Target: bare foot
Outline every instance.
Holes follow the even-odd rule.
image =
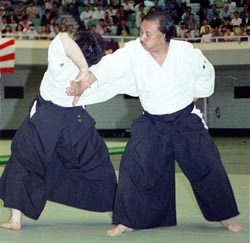
[[[230,219],[226,219],[228,220],[224,220],[220,222],[222,226],[229,230],[233,232],[237,232],[241,231],[241,226],[238,224],[232,221],[234,220]]]
[[[121,224],[119,224],[117,225],[111,229],[107,231],[107,235],[110,236],[114,236],[121,235],[122,233],[134,231],[133,230],[132,228],[129,228]]]
[[[6,223],[0,224],[0,227],[3,228],[10,230],[17,231],[21,230],[21,223],[17,222],[13,222],[10,218]]]

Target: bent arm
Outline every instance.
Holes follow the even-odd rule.
[[[88,65],[86,60],[80,48],[77,44],[68,34],[63,32],[64,33],[59,33],[59,35],[63,44],[66,56],[69,57],[80,70],[82,72],[88,72]]]
[[[78,84],[78,89],[83,91],[90,87],[89,78],[89,74],[88,65],[86,60],[80,48],[74,40],[66,33],[59,33],[59,35],[63,44],[66,56],[70,58],[73,63],[78,67],[80,71],[78,76],[77,77],[74,81],[75,86],[74,85],[75,90]],[[75,94],[75,96],[80,96],[80,94]],[[76,86],[75,82],[78,82]],[[94,83],[94,77],[93,79],[92,77],[93,81]],[[71,81],[72,85],[73,81]]]
[[[208,97],[213,94],[214,90],[215,80],[215,71],[213,66],[208,60],[202,53],[200,50],[196,50],[196,54],[194,58],[193,59],[195,70],[195,74],[194,93],[194,97],[197,98],[201,98]]]

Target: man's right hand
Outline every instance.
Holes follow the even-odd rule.
[[[80,73],[78,77],[74,80],[70,81],[70,86],[66,88],[66,94],[69,96],[74,96],[73,105],[74,106],[76,105],[79,100],[80,97],[87,88],[90,88],[90,85],[88,81],[89,77],[89,72],[86,76],[86,74],[82,74]]]

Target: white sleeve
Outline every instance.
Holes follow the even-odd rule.
[[[63,44],[59,35],[60,34],[56,35],[54,39],[51,42],[49,48],[49,57],[50,55],[52,56],[56,56],[61,57],[66,56]]]
[[[208,60],[202,53],[199,49],[194,49],[194,55],[191,59],[191,64],[192,62],[195,71],[194,72],[194,97],[198,98],[207,97],[208,97],[213,94],[214,90],[215,80],[215,71],[213,66]]]
[[[129,51],[125,48],[120,48],[113,53],[105,56],[102,59],[97,65],[90,67],[90,71],[94,74],[97,80],[91,87],[91,89],[105,87],[109,89],[110,95],[113,91],[114,95],[118,94],[127,94],[133,96],[138,96],[137,91],[136,82],[134,81],[133,68],[133,63],[129,55]]]

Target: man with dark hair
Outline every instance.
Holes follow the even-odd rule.
[[[175,26],[171,18],[163,12],[154,12],[146,15],[141,25],[140,38],[129,42],[122,48],[110,55],[106,55],[99,63],[90,68],[90,75],[88,80],[75,79],[67,89],[68,95],[76,95],[74,101],[75,105],[83,91],[87,89],[80,99],[85,97],[90,90],[94,93],[103,86],[109,93],[109,97],[118,93],[126,93],[130,95],[138,96],[144,111],[142,115],[133,122],[131,129],[131,136],[121,160],[118,185],[113,212],[113,222],[116,226],[106,233],[111,237],[131,230],[176,225],[175,184],[175,159],[189,181],[204,217],[210,221],[217,221],[230,231],[241,231],[241,226],[233,222],[231,218],[239,214],[233,192],[228,177],[221,161],[219,153],[207,130],[201,114],[194,104],[197,98],[209,97],[214,91],[214,85],[215,75],[214,68],[200,50],[194,48],[191,43],[172,39],[175,35]],[[120,61],[122,65],[116,66]],[[91,89],[87,88],[91,85]]]
[[[0,197],[4,202],[4,206],[12,209],[12,214],[9,220],[0,227],[15,230],[20,230],[22,213],[33,219],[38,219],[45,206],[47,200],[86,210],[100,212],[112,211],[115,191],[117,183],[114,169],[110,160],[107,147],[95,128],[95,120],[86,112],[83,99],[77,107],[72,107],[72,97],[66,96],[65,87],[69,86],[69,81],[79,77],[87,79],[88,75],[88,67],[98,62],[104,54],[104,42],[101,36],[92,31],[77,33],[75,42],[65,33],[59,33],[51,43],[48,52],[48,67],[42,80],[38,95],[33,101],[28,115],[17,132],[12,142],[11,156],[0,179]]]

